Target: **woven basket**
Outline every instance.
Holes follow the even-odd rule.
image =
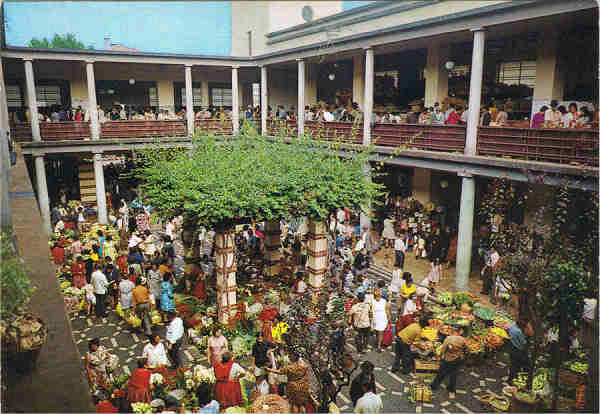
[[[248,412],[255,414],[285,414],[290,413],[290,407],[287,401],[283,398],[275,394],[267,394],[269,395],[262,396],[256,399],[252,404]]]

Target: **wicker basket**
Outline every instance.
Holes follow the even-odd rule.
[[[290,407],[288,402],[283,398],[278,395],[274,394],[269,394],[264,396],[258,397],[252,404],[247,413],[260,414],[285,414],[290,413]]]

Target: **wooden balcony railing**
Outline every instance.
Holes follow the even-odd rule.
[[[232,121],[227,119],[222,120],[218,119],[206,119],[202,120],[195,120],[195,126],[196,130],[202,132],[206,132],[218,135],[232,135],[233,130],[232,127]]]
[[[482,155],[558,163],[576,163],[597,166],[599,159],[598,128],[574,129],[539,129],[504,127],[480,127],[478,131],[477,155]],[[465,126],[422,125],[408,124],[375,124],[372,128],[373,141],[379,146],[447,152],[464,152],[466,130]],[[174,137],[186,135],[186,121],[176,121],[109,121],[101,124],[100,138]],[[339,140],[343,142],[362,144],[363,123],[306,121],[305,133],[315,138],[325,140]],[[43,141],[90,139],[89,122],[40,122],[40,131]],[[195,120],[195,128],[200,131],[206,131],[219,135],[232,135],[232,120]],[[272,135],[297,135],[297,121],[267,120],[267,134]],[[30,123],[11,123],[12,138],[18,141],[32,141]],[[260,120],[251,121],[256,130],[260,131]]]
[[[599,159],[599,144],[597,128],[583,129],[527,129],[499,127],[480,127],[478,132],[477,155],[484,155],[506,157],[536,161],[560,163],[576,163],[597,166]]]
[[[170,121],[143,121],[111,121],[102,123],[100,129],[100,137],[103,139],[127,138],[150,137],[163,137],[186,136],[186,126],[185,121],[178,120]]]

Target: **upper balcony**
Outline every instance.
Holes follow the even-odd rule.
[[[557,129],[544,128],[540,129],[509,127],[478,127],[477,155],[543,162],[582,165],[597,167],[599,160],[599,149],[598,128],[596,124],[592,128],[572,129],[561,128]],[[378,146],[392,148],[442,152],[455,155],[464,153],[466,130],[465,126],[376,123],[372,129],[373,143]],[[179,137],[188,136],[185,121],[108,121],[101,124],[100,139],[113,139]],[[346,143],[362,144],[363,123],[306,121],[306,133],[318,139],[335,140]],[[92,139],[88,122],[40,122],[41,142],[58,141],[77,141]],[[195,121],[196,130],[222,135],[232,135],[232,125],[230,120],[207,119]],[[297,135],[297,126],[295,121],[285,121],[269,120],[267,135]],[[12,123],[11,127],[12,135],[16,141],[25,142],[32,141],[31,127],[29,123]],[[254,121],[254,125],[259,126],[258,122]]]

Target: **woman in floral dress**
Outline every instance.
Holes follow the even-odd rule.
[[[286,396],[291,406],[293,413],[301,413],[304,406],[306,413],[312,413],[316,412],[314,402],[310,390],[308,379],[308,366],[305,362],[301,361],[296,353],[292,352],[289,356],[291,363],[279,370],[272,369],[267,367],[266,370],[273,373],[287,376]]]
[[[94,393],[96,391],[100,388],[104,389],[108,388],[108,379],[107,368],[110,362],[111,356],[109,352],[104,347],[99,344],[99,338],[95,338],[90,340],[88,345],[89,350],[86,356],[86,365],[90,387]]]
[[[228,349],[228,342],[226,338],[222,335],[222,331],[220,328],[216,328],[213,336],[209,337],[207,344],[207,356],[209,365],[214,365],[216,361],[220,361],[222,356]]]

